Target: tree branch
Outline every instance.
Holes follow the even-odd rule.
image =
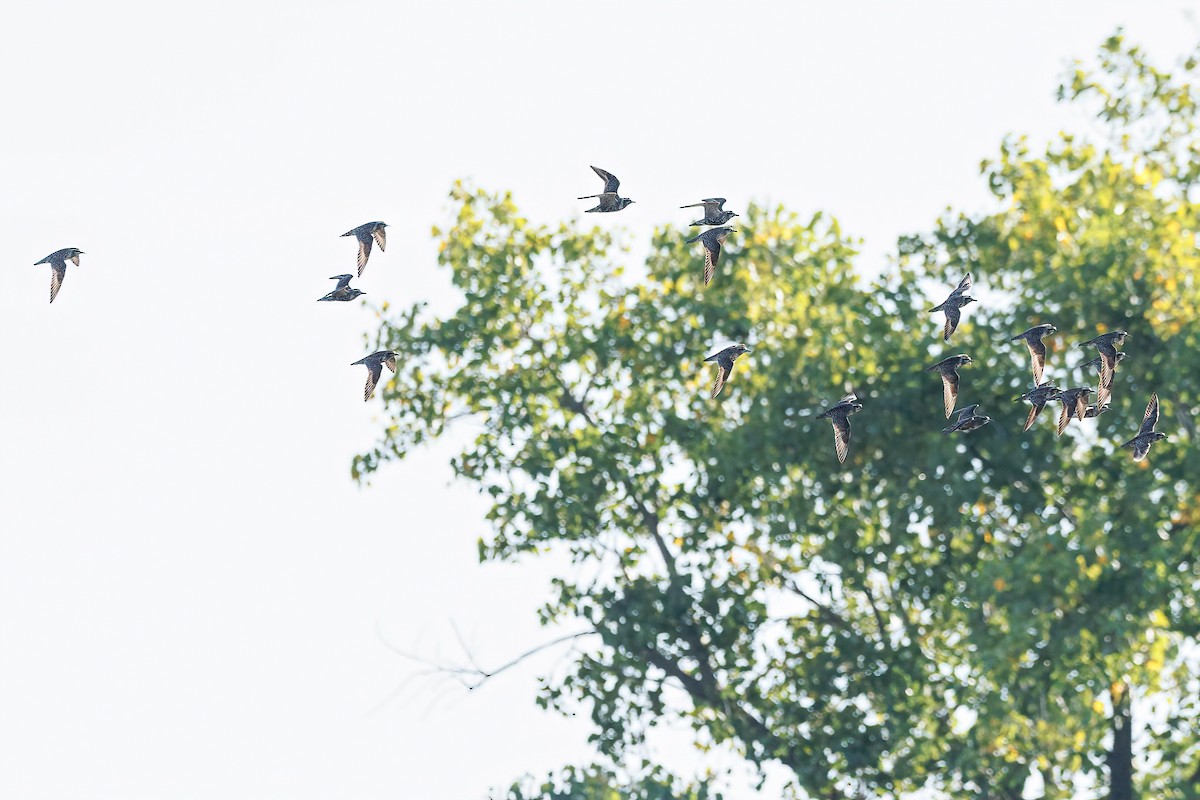
[[[441,663],[401,650],[389,643],[377,626],[377,633],[386,646],[395,653],[406,659],[431,667],[434,671],[451,676],[460,683],[469,691],[473,691],[481,687],[489,680],[519,665],[527,659],[555,646],[587,636],[598,635],[599,631],[592,629],[563,635],[530,648],[493,668],[487,669],[479,665],[458,630],[457,626],[453,626],[455,635],[469,662],[469,666]]]

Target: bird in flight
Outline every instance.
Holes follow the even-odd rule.
[[[1103,367],[1103,359],[1100,355],[1079,365],[1079,368],[1085,371],[1092,370],[1101,370]],[[1119,365],[1125,358],[1127,354],[1123,351],[1118,351],[1116,354],[1115,364]]]
[[[943,303],[929,310],[929,314],[941,311],[945,314],[945,321],[943,335],[943,339],[948,342],[960,322],[961,316],[961,308],[976,300],[965,293],[972,287],[971,275],[968,271],[955,289]]]
[[[1154,442],[1167,438],[1166,434],[1156,431],[1155,428],[1159,420],[1160,411],[1158,398],[1156,393],[1152,393],[1139,432],[1134,438],[1122,445],[1122,447],[1133,449],[1133,460],[1138,461],[1143,460],[1148,454],[1150,447]]]
[[[715,399],[721,392],[730,375],[735,360],[742,354],[752,352],[742,343],[735,343],[704,359],[705,363],[715,361],[718,367],[716,378],[709,399]]]
[[[373,242],[378,245],[381,251],[386,251],[386,223],[377,221],[363,224],[341,235],[343,237],[355,236],[359,245],[357,260],[357,275],[361,277],[371,253]]]
[[[1026,399],[1032,404],[1023,431],[1028,431],[1047,403],[1059,399],[1060,391],[1051,381],[1045,381],[1015,399],[1015,403]]]
[[[1024,340],[1030,352],[1032,363],[1032,369],[1035,383],[1041,383],[1045,364],[1046,350],[1042,337],[1055,333],[1058,329],[1051,324],[1039,324],[1011,338],[1010,341]]]
[[[826,418],[830,420],[834,431],[835,441],[835,450],[839,463],[844,463],[847,456],[851,435],[851,427],[848,417],[862,410],[863,406],[854,393],[850,393],[838,401],[835,405],[818,415],[817,419]]]
[[[704,275],[704,285],[708,286],[711,281],[721,253],[721,248],[729,233],[736,229],[731,227],[720,227],[710,229],[688,240],[687,243],[701,242],[705,252]]]
[[[1058,398],[1063,406],[1057,426],[1058,435],[1062,434],[1073,417],[1081,421],[1085,419],[1089,396],[1094,392],[1090,387],[1077,387],[1069,389],[1062,390]]]
[[[723,209],[726,198],[709,198],[694,204],[682,206],[681,209],[696,207],[704,207],[704,217],[690,224],[689,226],[722,225],[739,214]]]
[[[49,264],[52,270],[50,292],[50,303],[52,303],[57,295],[65,278],[66,272],[66,261],[71,261],[75,266],[79,266],[79,256],[85,253],[77,248],[65,248],[54,252],[38,262],[34,265]]]
[[[958,372],[959,367],[973,363],[971,356],[964,354],[949,357],[924,369],[928,372],[937,371],[942,379],[946,419],[950,417],[956,403],[960,379]]]
[[[1095,418],[1108,411],[1111,405],[1108,401],[1102,404],[1094,404],[1088,405],[1085,411],[1085,418]]]
[[[1126,331],[1116,330],[1079,344],[1080,347],[1094,346],[1099,352],[1100,364],[1100,376],[1097,394],[1097,402],[1102,403],[1110,396],[1116,367],[1119,359],[1117,349],[1129,335]]]
[[[943,435],[948,435],[955,432],[968,433],[983,427],[991,421],[991,417],[975,414],[980,404],[974,404],[960,410],[954,422],[948,427],[942,430]]]
[[[348,285],[354,276],[350,274],[343,274],[341,275],[333,276],[329,279],[338,281],[336,288],[317,301],[350,301],[366,293]]]
[[[603,193],[596,195],[584,196],[577,199],[587,199],[598,198],[598,204],[591,209],[587,209],[585,213],[600,212],[614,212],[622,210],[635,201],[627,198],[618,197],[619,180],[612,174],[600,168],[592,166],[593,171],[605,182]]]
[[[365,365],[368,371],[368,376],[364,392],[364,401],[369,400],[382,374],[383,365],[387,366],[391,372],[396,373],[396,358],[399,354],[394,351],[384,351],[378,351],[352,363],[352,365]]]

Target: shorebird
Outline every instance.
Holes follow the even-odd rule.
[[[1160,415],[1159,402],[1156,393],[1152,393],[1139,432],[1134,438],[1122,445],[1122,447],[1133,449],[1133,460],[1140,461],[1146,457],[1152,444],[1157,441],[1168,438],[1165,434],[1155,430]]]
[[[972,286],[971,275],[968,271],[955,289],[944,302],[929,310],[931,314],[941,310],[945,315],[945,321],[943,335],[943,339],[948,342],[951,336],[956,329],[961,319],[961,308],[976,300],[965,294]]]
[[[1082,421],[1085,417],[1088,404],[1088,396],[1094,392],[1090,387],[1077,387],[1061,391],[1058,398],[1063,406],[1057,426],[1058,435],[1062,434],[1072,417]]]
[[[704,275],[704,285],[708,286],[712,278],[721,253],[721,248],[729,233],[736,229],[730,227],[720,227],[710,229],[688,240],[687,243],[701,242],[705,252]]]
[[[738,216],[735,212],[724,210],[722,205],[726,202],[726,198],[709,198],[697,203],[680,207],[682,209],[697,207],[704,207],[704,217],[690,224],[690,226],[723,225],[733,217]]]
[[[957,369],[962,366],[973,363],[972,358],[966,353],[949,357],[924,369],[928,372],[937,371],[942,379],[946,419],[950,417],[956,403],[960,379]]]
[[[619,180],[612,174],[600,168],[592,166],[593,171],[605,182],[603,193],[596,195],[584,196],[577,199],[587,199],[598,198],[598,204],[591,209],[587,209],[585,213],[600,212],[614,212],[622,210],[635,201],[627,198],[618,197]]]
[[[1059,399],[1060,391],[1051,381],[1045,381],[1015,399],[1015,403],[1026,399],[1032,404],[1023,431],[1028,431],[1045,406],[1049,402]]]
[[[71,261],[75,266],[79,266],[79,256],[85,253],[79,249],[71,247],[58,250],[39,261],[34,265],[49,264],[52,269],[50,292],[50,303],[52,303],[57,295],[65,278],[66,272],[66,261]]]
[[[350,282],[354,276],[350,274],[344,274],[333,276],[329,279],[338,281],[336,288],[317,301],[350,301],[366,293],[358,289],[349,287]]]
[[[1032,368],[1035,383],[1041,383],[1045,364],[1046,350],[1042,337],[1055,333],[1058,329],[1051,324],[1042,324],[1033,327],[1011,338],[1010,341],[1024,340],[1031,354]]]
[[[382,374],[383,365],[387,366],[391,372],[396,373],[396,357],[400,354],[393,351],[384,351],[378,351],[352,363],[352,365],[365,365],[368,371],[368,376],[364,392],[364,401],[369,400]]]
[[[381,251],[386,251],[386,223],[376,221],[363,224],[341,235],[343,237],[355,236],[359,245],[357,260],[357,274],[360,278],[366,265],[372,249],[372,243],[378,244]]]
[[[976,414],[975,410],[979,407],[979,403],[960,409],[954,422],[948,427],[942,430],[943,435],[948,435],[955,432],[968,433],[983,427],[991,421],[991,417]]]
[[[831,422],[835,437],[835,450],[839,463],[844,463],[847,456],[851,433],[851,427],[848,417],[862,410],[863,406],[854,393],[850,393],[833,406],[817,416],[817,419],[827,418]]]
[[[1099,352],[1099,356],[1101,360],[1099,384],[1097,392],[1097,402],[1102,403],[1110,396],[1113,378],[1118,360],[1118,353],[1117,349],[1129,335],[1126,331],[1116,330],[1079,344],[1080,347],[1094,346]]]
[[[721,392],[730,375],[735,360],[742,354],[752,352],[742,343],[735,343],[704,359],[705,362],[716,362],[718,367],[716,378],[709,399],[715,399]]]

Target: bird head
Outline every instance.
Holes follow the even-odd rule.
[[[752,352],[744,343],[738,342],[734,346],[738,353],[740,356],[740,354]]]
[[[964,305],[968,304],[972,302],[976,302],[976,299],[970,296],[964,295],[962,298],[962,304]]]
[[[973,363],[973,359],[969,355],[965,354],[961,354],[959,357],[960,364],[964,365]]]
[[[351,290],[351,300],[365,294],[365,292],[356,288]]]
[[[1156,431],[1153,434],[1153,441],[1159,441],[1168,438],[1167,434],[1162,432]]]

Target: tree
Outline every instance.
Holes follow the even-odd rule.
[[[569,767],[543,781],[524,780],[516,782],[500,800],[722,800],[722,795],[712,792],[706,782],[690,787],[650,765],[643,765],[646,775],[632,782],[610,769],[593,765],[585,767]]]
[[[895,264],[870,284],[854,272],[855,243],[829,218],[751,206],[710,287],[701,286],[701,253],[673,228],[655,230],[645,264],[634,267],[607,231],[540,227],[521,217],[511,198],[455,186],[456,221],[440,238],[441,260],[464,299],[457,311],[437,318],[418,305],[384,316],[377,344],[406,353],[406,365],[383,391],[389,422],[377,447],[354,462],[359,479],[471,415],[481,430],[452,467],[493,499],[481,559],[521,559],[560,549],[589,569],[555,580],[542,620],[581,622],[596,635],[564,681],[546,687],[542,703],[588,705],[600,753],[617,760],[663,714],[689,719],[700,744],[732,743],[754,763],[781,762],[809,797],[893,796],[927,786],[960,796],[1017,797],[1032,765],[1044,775],[1047,798],[1071,798],[1081,785],[1107,786],[1111,798],[1187,796],[1200,764],[1194,663],[1200,459],[1191,446],[1200,377],[1200,275],[1190,190],[1200,159],[1187,80],[1156,71],[1117,35],[1104,46],[1099,72],[1078,71],[1061,91],[1067,99],[1100,97],[1114,133],[1105,147],[1065,135],[1039,156],[1014,139],[983,169],[1001,210],[980,218],[946,215],[929,234],[904,238]],[[1074,366],[1094,355],[1071,345],[1118,326],[1132,332],[1108,413],[1055,438],[1047,423],[1021,435],[1025,410],[1011,401],[1028,383],[1028,353],[1007,338],[1042,320],[1057,325],[1047,372],[1063,386],[1095,383]],[[923,367],[959,351],[976,359],[963,373],[960,404],[979,402],[994,424],[963,438],[942,437],[941,385]],[[971,306],[951,346],[926,312],[968,270],[1002,300]],[[1114,446],[1134,434],[1151,390],[1160,394],[1169,440],[1138,464]],[[844,467],[834,457],[831,429],[816,413],[849,390],[864,400]],[[712,368],[701,359],[729,339],[750,344],[719,399],[708,399]]]

